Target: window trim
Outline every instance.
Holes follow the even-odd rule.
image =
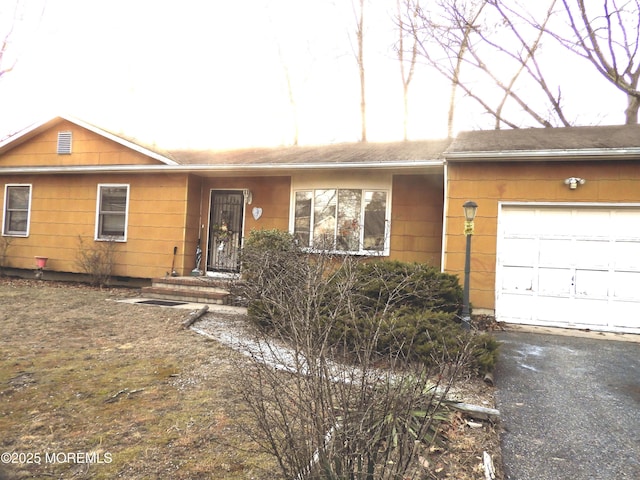
[[[297,193],[304,192],[311,192],[311,211],[309,235],[309,240],[312,246],[304,247],[304,251],[313,252],[322,252],[323,250],[314,248],[313,243],[313,233],[315,209],[315,192],[319,190],[336,190],[336,197],[339,190],[359,190],[361,193],[361,203],[359,215],[362,224],[359,230],[359,250],[342,250],[337,248],[333,248],[327,252],[334,254],[372,256],[389,256],[390,252],[391,212],[391,188],[387,187],[369,185],[365,187],[344,185],[328,187],[321,186],[319,183],[312,186],[308,185],[292,189],[291,194],[291,204],[289,224],[289,232],[295,236],[296,216],[296,199]],[[372,250],[364,249],[364,220],[366,204],[366,192],[384,192],[386,196],[384,227],[384,244],[382,249],[378,250]],[[337,237],[337,230],[334,236],[334,244],[336,243]]]
[[[2,227],[2,236],[15,237],[20,237],[24,238],[29,237],[30,231],[30,225],[32,205],[32,200],[33,184],[21,184],[11,183],[6,185],[5,183]],[[8,192],[10,187],[28,187],[29,191],[26,224],[26,230],[23,232],[16,232],[7,230],[8,212]]]
[[[94,241],[105,241],[126,242],[128,237],[128,223],[129,213],[130,191],[130,184],[101,183],[97,185],[96,212]],[[100,236],[100,228],[101,208],[102,192],[103,188],[126,188],[126,198],[124,216],[124,231],[122,237],[117,236]]]

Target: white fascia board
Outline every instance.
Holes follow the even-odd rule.
[[[246,172],[302,170],[327,169],[378,169],[401,168],[443,167],[443,161],[427,161],[423,162],[387,162],[364,163],[352,164],[348,163],[306,164],[272,164],[250,165],[181,165],[177,164],[169,165],[116,165],[82,166],[74,165],[49,167],[45,166],[31,167],[8,167],[0,168],[0,174],[67,174],[106,173],[186,173],[227,172],[231,171]]]
[[[594,158],[611,157],[615,158],[626,157],[636,157],[640,158],[640,148],[636,147],[629,148],[601,148],[579,149],[525,150],[482,151],[475,151],[445,153],[446,161],[502,160],[508,159],[513,160],[529,160],[533,159],[544,160],[553,159],[574,160],[582,160],[586,158]]]
[[[26,136],[33,131],[38,129],[44,125],[52,120],[50,117],[49,119],[39,122],[33,124],[19,131],[0,142],[0,152],[5,147],[13,143]]]

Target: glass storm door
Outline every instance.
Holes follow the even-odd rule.
[[[239,272],[239,258],[242,236],[242,228],[244,208],[244,200],[243,193],[238,191],[211,191],[211,198],[207,266],[209,271],[228,272]]]

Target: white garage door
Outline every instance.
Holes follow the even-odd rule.
[[[496,317],[498,321],[516,323],[590,329],[604,331],[640,333],[640,207],[588,206],[527,206],[503,205],[499,211],[498,224],[496,287]]]

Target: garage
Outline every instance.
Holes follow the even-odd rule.
[[[498,210],[496,273],[496,319],[502,322],[616,332],[640,333],[640,204],[565,204],[500,203]]]

